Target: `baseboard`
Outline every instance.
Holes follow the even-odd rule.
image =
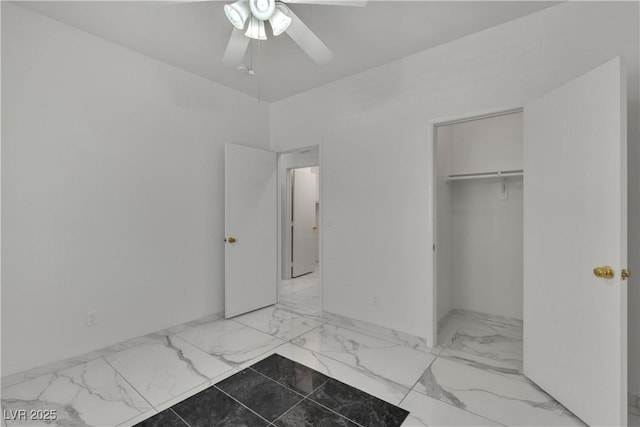
[[[324,311],[322,316],[335,325],[340,326],[360,332],[389,341],[417,350],[429,352],[431,349],[427,346],[426,339],[403,332],[391,329],[363,321]]]
[[[149,334],[137,337],[77,356],[54,362],[4,377],[0,380],[2,389],[3,388],[21,383],[27,380],[51,374],[80,364],[87,363],[102,357],[122,351],[140,344],[150,337],[157,335],[172,335],[199,325],[223,318],[223,312],[204,316],[204,317]]]
[[[523,321],[520,319],[480,312],[464,309],[453,309],[446,315],[442,318],[449,316],[458,316],[463,317],[469,319],[474,319],[484,321],[495,322],[510,325],[523,327]]]

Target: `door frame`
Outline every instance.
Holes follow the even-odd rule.
[[[431,204],[429,211],[431,215],[432,223],[432,251],[431,255],[432,271],[432,277],[429,285],[428,293],[431,297],[431,302],[427,305],[431,310],[431,323],[432,327],[427,330],[426,342],[428,347],[435,347],[437,344],[438,329],[437,282],[437,226],[436,187],[437,159],[436,155],[437,143],[437,128],[439,127],[494,117],[523,112],[523,106],[509,106],[507,107],[457,114],[433,119],[428,121],[427,138],[427,152],[432,157],[429,163],[431,167],[430,181],[428,187],[429,200]]]
[[[318,160],[317,165],[299,166],[290,167],[285,170],[284,179],[285,179],[284,186],[288,194],[290,184],[289,179],[289,175],[290,171],[297,168],[318,166],[318,173],[319,199],[320,201],[318,223],[319,241],[319,262],[320,298],[320,309],[322,312],[323,306],[323,229],[322,225],[323,211],[323,190],[322,148],[322,144],[317,144],[288,150],[278,151],[277,154],[277,211],[276,215],[277,219],[277,278],[277,290],[276,301],[280,302],[280,290],[283,278],[283,223],[287,215],[283,208],[286,196],[282,193],[283,183],[280,175],[280,171],[282,164],[282,155],[318,148]]]

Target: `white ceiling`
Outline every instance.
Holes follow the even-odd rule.
[[[19,5],[162,61],[269,102],[276,101],[321,85],[500,24],[554,5],[559,2],[533,1],[468,1],[369,1],[366,7],[325,6],[301,4],[292,6],[292,10],[317,34],[334,53],[334,59],[327,65],[317,65],[285,34],[260,42],[252,41],[244,62],[255,70],[256,75],[251,77],[223,65],[221,61],[232,27],[224,15],[223,6],[228,1],[207,1],[191,3],[149,1],[29,1]]]

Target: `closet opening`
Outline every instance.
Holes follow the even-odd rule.
[[[522,323],[523,315],[523,145],[522,109],[476,117],[436,124],[434,131],[434,187],[435,193],[434,216],[434,267],[436,344],[443,348],[444,356],[505,374],[521,375],[523,347]]]

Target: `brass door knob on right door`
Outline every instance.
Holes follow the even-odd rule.
[[[593,271],[595,276],[598,277],[608,279],[612,279],[615,275],[615,273],[612,267],[608,266],[604,266],[602,267],[596,267]]]

